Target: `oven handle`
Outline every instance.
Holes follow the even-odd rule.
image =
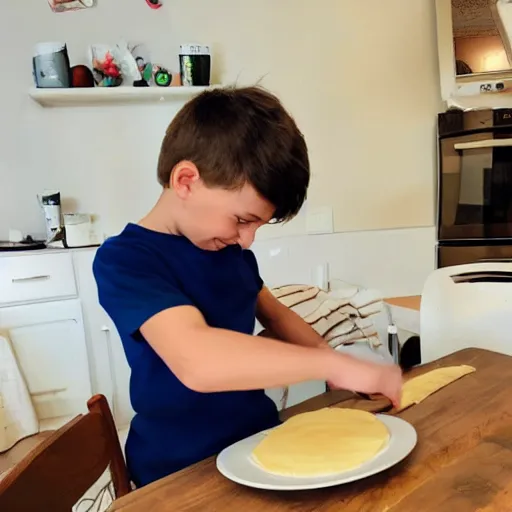
[[[508,138],[506,139],[494,139],[474,141],[470,142],[456,143],[454,145],[454,149],[459,151],[473,149],[478,149],[500,147],[512,147],[512,138]]]

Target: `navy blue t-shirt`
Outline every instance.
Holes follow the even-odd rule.
[[[279,420],[276,406],[263,390],[234,392],[198,393],[183,385],[142,336],[139,329],[149,318],[166,309],[184,305],[196,306],[210,326],[253,335],[257,299],[262,283],[253,253],[233,245],[216,252],[201,250],[184,237],[155,232],[134,224],[129,224],[122,233],[107,240],[98,250],[93,267],[101,305],[112,319],[120,335],[131,371],[130,386],[131,403],[136,414],[131,424],[126,446],[127,465],[136,486],[142,486],[217,453],[234,442],[277,424]],[[172,343],[172,326],[170,326],[169,343]]]

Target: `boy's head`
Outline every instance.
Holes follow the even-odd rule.
[[[297,214],[305,199],[310,177],[308,153],[305,141],[294,121],[275,96],[259,87],[216,89],[204,92],[187,103],[176,116],[169,127],[163,142],[158,164],[158,180],[178,205],[179,212],[175,221],[181,233],[202,249],[219,250],[230,244],[239,244],[245,248],[251,245],[257,228],[271,221],[278,222],[289,220]]]

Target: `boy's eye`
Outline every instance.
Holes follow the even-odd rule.
[[[247,224],[250,222],[246,220],[238,217],[236,219],[238,224]]]

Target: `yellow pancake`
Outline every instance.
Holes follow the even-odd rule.
[[[389,442],[389,433],[387,427],[373,414],[360,410],[337,408],[326,408],[316,411],[297,415],[271,431],[267,435],[252,452],[253,461],[267,472],[283,476],[306,477],[326,476],[351,470],[374,458]]]

